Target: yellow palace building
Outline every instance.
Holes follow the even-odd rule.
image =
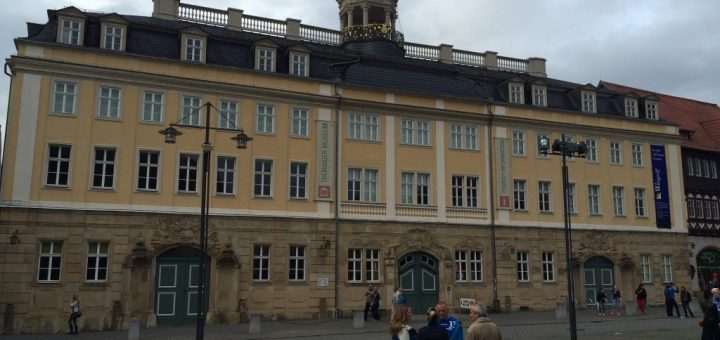
[[[689,286],[686,219],[678,127],[659,119],[664,104],[659,99],[548,78],[543,58],[520,59],[455,49],[450,45],[428,46],[407,42],[396,28],[397,0],[339,0],[340,31],[309,26],[296,19],[278,20],[251,16],[238,9],[213,9],[167,0],[155,0],[152,17],[85,11],[72,7],[48,11],[47,23],[28,23],[28,36],[15,39],[17,53],[6,60],[12,79],[0,191],[0,319],[4,333],[64,331],[71,294],[78,294],[82,307],[81,330],[125,328],[132,317],[143,325],[193,322],[197,312],[202,194],[208,193],[208,224],[205,278],[207,323],[240,323],[256,312],[266,319],[344,318],[363,305],[368,284],[380,287],[383,309],[389,309],[393,287],[403,286],[410,305],[420,311],[442,299],[457,309],[462,298],[471,298],[497,311],[550,310],[567,300],[568,271],[572,274],[578,307],[594,307],[596,290],[618,285],[628,300],[640,282],[657,302],[667,281]],[[566,257],[561,156],[540,153],[539,139],[586,143],[587,156],[569,158],[568,210],[572,223],[572,266],[568,268]],[[159,132],[171,126],[181,133],[171,145]],[[240,128],[251,138],[246,149],[235,148]],[[203,191],[203,169],[208,169],[207,190]]]

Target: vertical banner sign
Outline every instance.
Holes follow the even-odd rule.
[[[507,138],[495,138],[496,171],[497,175],[497,189],[498,209],[510,209],[511,184],[510,173],[510,159],[509,154],[510,150],[510,146]]]
[[[668,188],[665,151],[664,145],[651,145],[652,174],[653,182],[653,190],[655,202],[656,220],[658,228],[671,228],[670,210]]]
[[[316,194],[316,199],[321,200],[332,200],[333,176],[333,134],[332,123],[329,121],[316,121],[317,141],[317,150],[318,164],[316,183],[317,183]]]

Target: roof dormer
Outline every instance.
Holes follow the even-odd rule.
[[[588,113],[597,113],[597,88],[591,84],[586,84],[575,89],[570,92],[571,96],[577,107],[579,107],[580,111]]]
[[[517,104],[525,104],[525,99],[524,82],[520,77],[514,76],[500,83],[501,92],[503,96],[507,98],[508,103]]]
[[[294,76],[305,77],[309,77],[310,56],[311,50],[305,46],[301,44],[290,46],[287,51],[289,55],[289,74]]]
[[[101,28],[100,35],[100,48],[103,49],[117,51],[125,51],[126,47],[127,33],[128,21],[121,16],[115,13],[111,13],[100,17]]]
[[[276,72],[277,54],[277,50],[279,46],[270,39],[262,39],[257,41],[253,44],[253,48],[255,52],[255,69],[259,71],[268,72]]]
[[[656,96],[651,94],[642,98],[642,109],[644,114],[644,118],[650,120],[660,120],[659,105],[659,98]]]
[[[633,118],[639,118],[639,102],[640,96],[634,92],[628,92],[621,96],[618,96],[622,99],[621,106],[624,108],[623,111],[626,117]]]
[[[181,44],[181,60],[191,62],[202,63],[206,63],[207,45],[207,40],[208,34],[203,30],[195,26],[193,26],[180,30]]]
[[[84,42],[84,34],[87,15],[75,7],[73,6],[72,6],[56,11],[58,28],[57,29],[56,42],[62,44],[83,46]]]

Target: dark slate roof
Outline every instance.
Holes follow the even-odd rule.
[[[278,46],[276,73],[288,74],[288,48],[301,44],[310,50],[310,77],[318,80],[337,81],[347,84],[414,94],[482,101],[507,102],[507,80],[518,79],[528,86],[539,79],[547,85],[547,107],[557,110],[579,111],[579,99],[578,90],[587,86],[550,78],[535,77],[529,74],[460,65],[389,55],[379,55],[363,53],[343,47],[289,39],[249,32],[229,30],[221,27],[132,15],[119,15],[128,22],[126,53],[173,60],[180,60],[180,31],[195,26],[208,34],[206,60],[208,64],[247,69],[253,69],[253,44],[260,40],[269,40]],[[55,43],[58,11],[48,10],[49,21],[44,25],[28,24],[28,37],[19,39]],[[598,114],[624,117],[623,108],[616,104],[617,92],[600,89],[593,89],[597,94]],[[84,48],[99,48],[100,38],[100,19],[107,14],[86,12],[86,20]],[[530,103],[532,98],[527,98],[526,103]]]

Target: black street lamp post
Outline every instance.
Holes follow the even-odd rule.
[[[571,340],[577,340],[577,332],[576,311],[574,291],[572,253],[572,241],[571,226],[569,206],[569,182],[568,169],[566,161],[567,157],[585,157],[588,148],[584,142],[576,143],[566,140],[564,133],[560,140],[556,139],[550,148],[549,139],[544,136],[540,138],[540,144],[539,149],[544,154],[548,154],[548,150],[553,154],[561,155],[562,163],[563,198],[566,259],[567,266],[566,273],[567,277],[568,307]]]
[[[204,309],[206,285],[206,257],[208,245],[208,226],[209,204],[209,167],[212,145],[209,140],[209,129],[239,132],[236,136],[231,139],[236,141],[238,149],[247,149],[247,143],[253,139],[246,135],[242,129],[236,129],[214,128],[210,126],[210,108],[216,108],[209,102],[208,102],[179,120],[182,122],[186,118],[199,110],[204,106],[206,110],[204,130],[204,142],[202,146],[203,155],[202,160],[200,223],[199,239],[200,253],[198,257],[198,278],[196,334],[196,340],[202,340],[204,336],[205,316]],[[165,143],[170,144],[175,144],[177,135],[178,136],[183,134],[179,131],[174,127],[179,126],[191,128],[196,126],[183,125],[175,123],[163,130],[158,132],[165,136]]]

